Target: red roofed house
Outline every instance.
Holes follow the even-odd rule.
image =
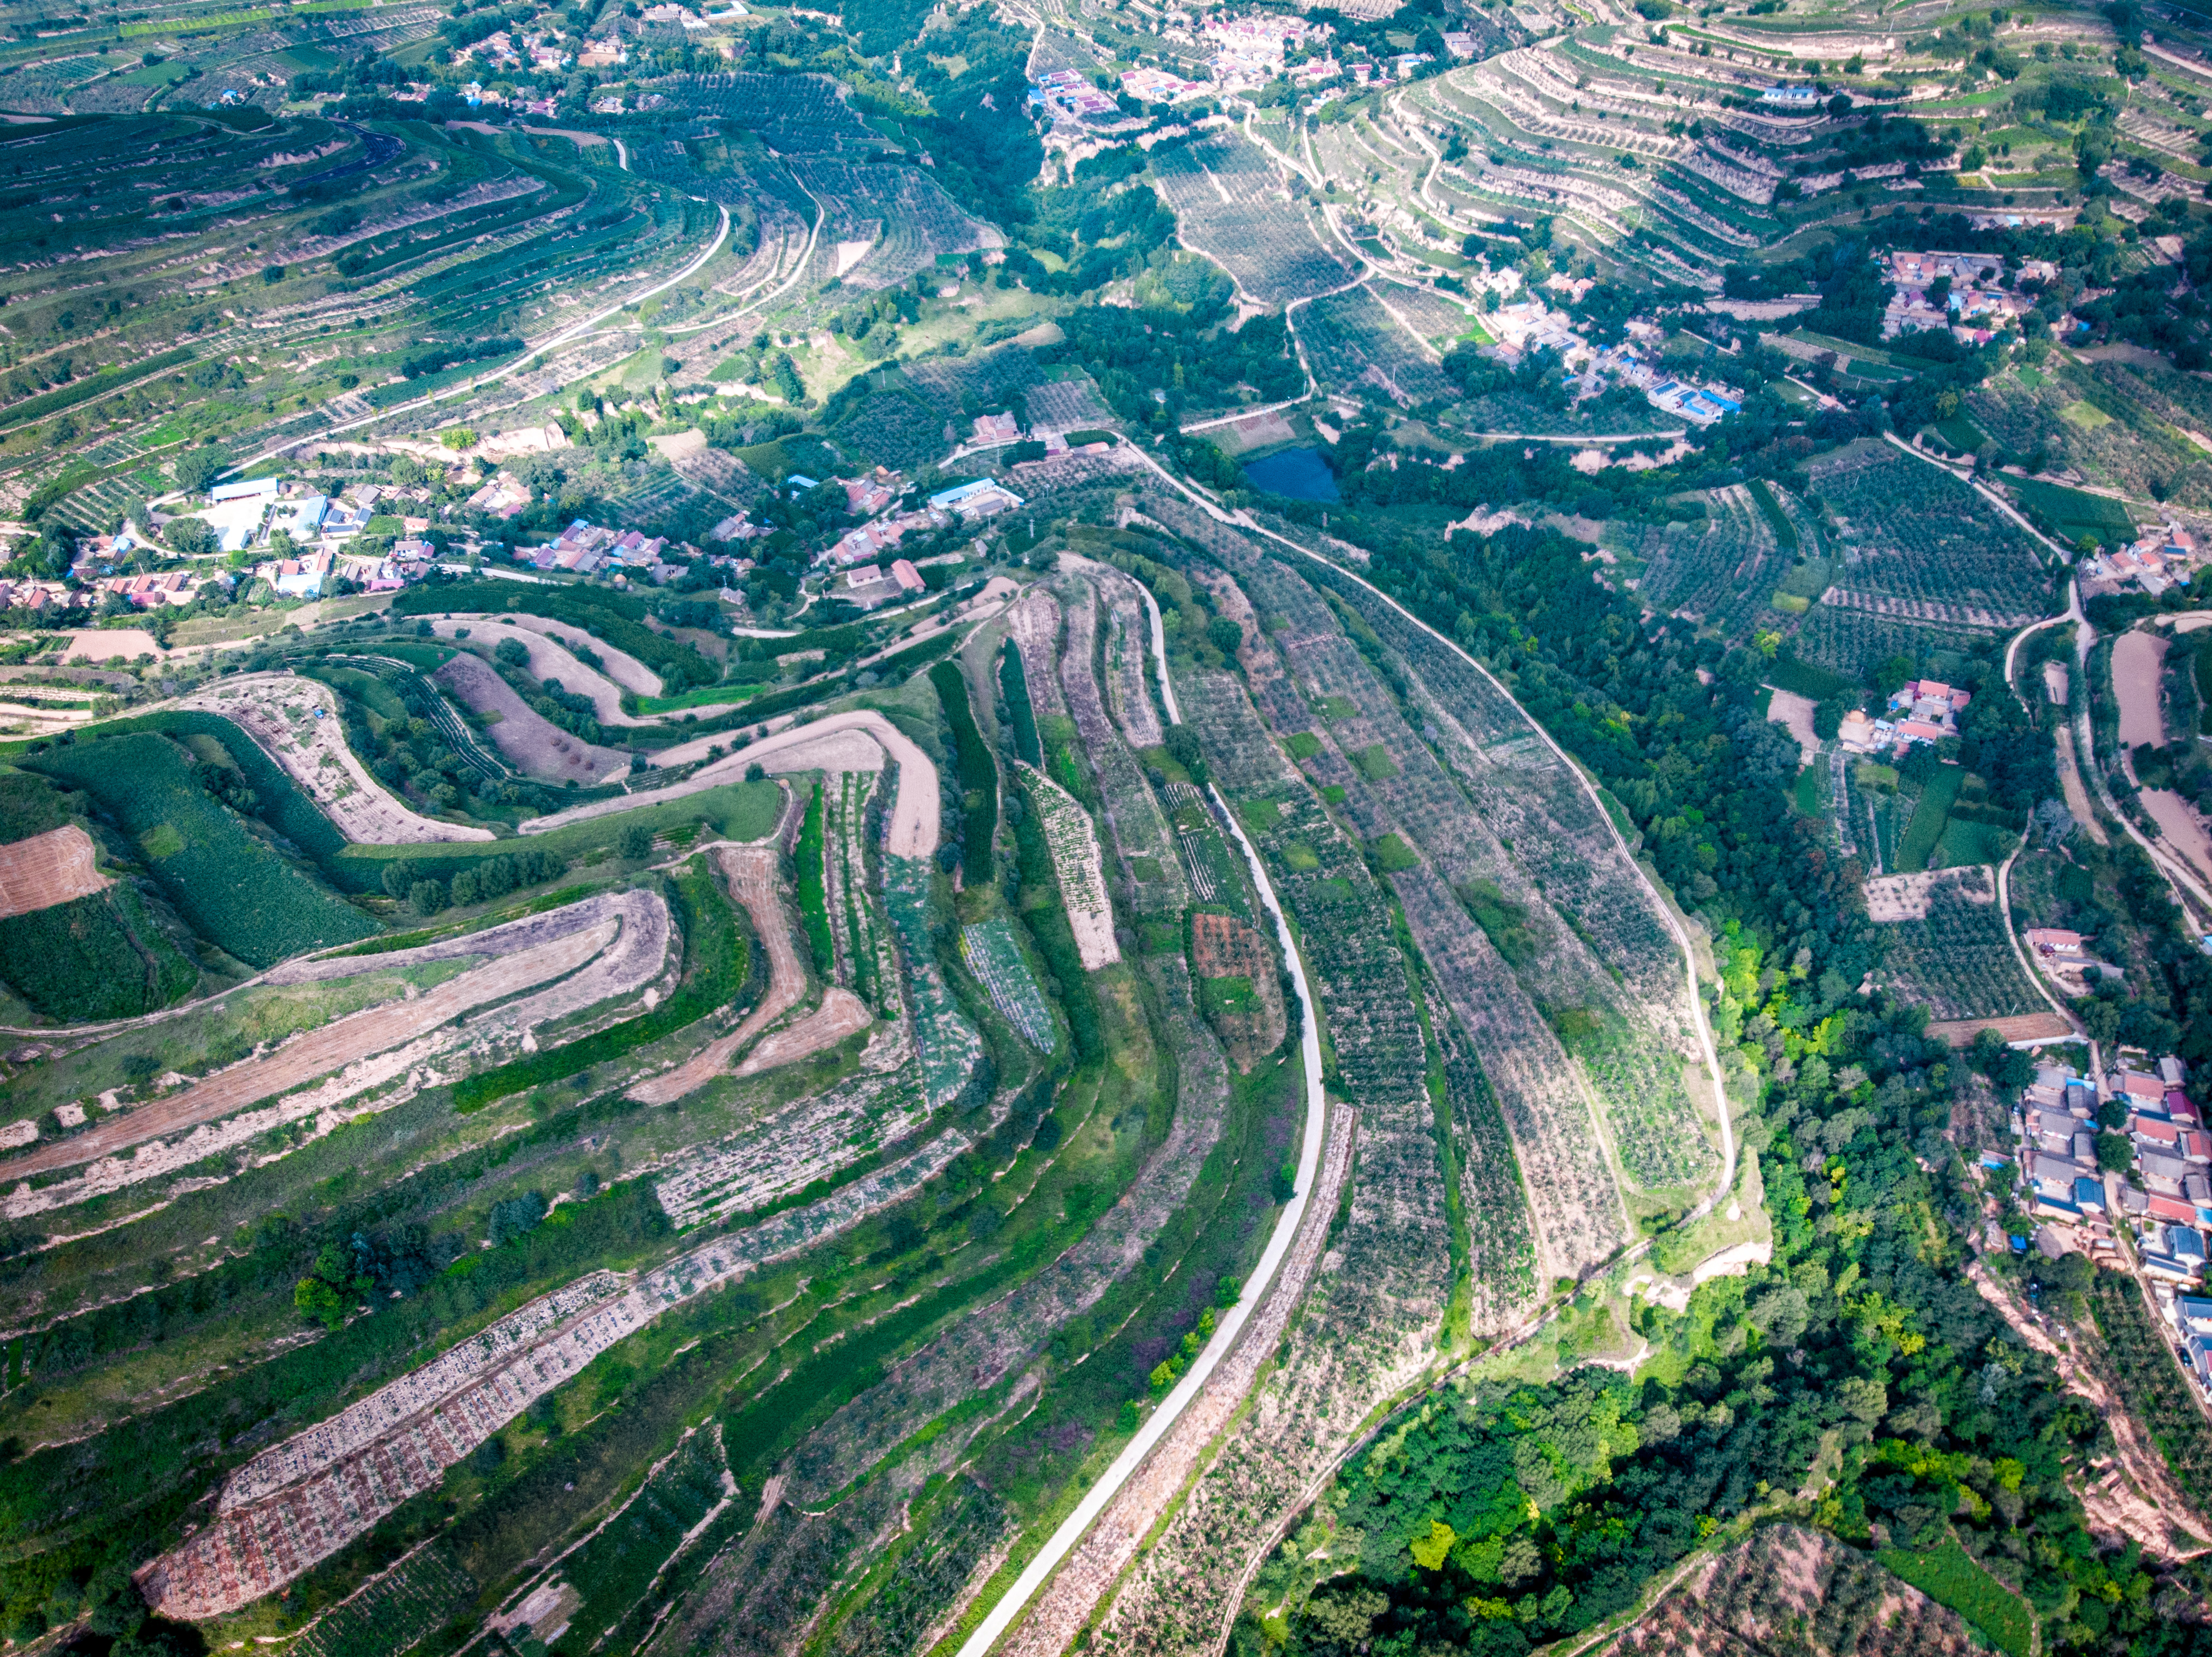
[[[2132,1071],[2122,1072],[2118,1080],[2118,1091],[2131,1101],[2137,1101],[2151,1108],[2163,1106],[2166,1088],[2163,1079],[2154,1074]]]
[[[915,565],[907,559],[901,558],[892,561],[888,572],[903,593],[919,593],[926,589],[926,582]]]
[[[2198,1223],[2197,1211],[2193,1204],[2180,1198],[2154,1193],[2148,1197],[2148,1211],[2154,1218],[2193,1227]]]
[[[2130,1131],[2139,1137],[2166,1146],[2178,1146],[2184,1130],[2179,1124],[2167,1118],[2137,1113],[2130,1119]]]

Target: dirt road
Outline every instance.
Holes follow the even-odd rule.
[[[701,768],[684,781],[660,789],[633,793],[617,799],[598,801],[526,821],[520,831],[525,834],[540,833],[613,812],[635,810],[741,780],[752,763],[765,761],[782,750],[839,731],[862,730],[884,746],[900,766],[900,784],[892,813],[888,849],[895,856],[915,859],[933,856],[938,847],[939,802],[938,771],[927,755],[879,712],[862,710],[837,714],[780,730]],[[656,764],[665,766],[684,764],[704,755],[710,742],[728,740],[702,738],[657,756]]]
[[[744,907],[770,962],[770,982],[761,1001],[734,1031],[714,1041],[685,1063],[635,1085],[629,1096],[644,1105],[665,1105],[682,1097],[725,1072],[731,1057],[799,1002],[805,990],[805,973],[797,956],[791,928],[777,892],[777,856],[772,846],[723,846],[716,849],[732,893]]]
[[[846,1036],[867,1027],[872,1018],[866,1004],[854,993],[838,986],[826,990],[821,1007],[804,1019],[769,1036],[738,1065],[737,1075],[748,1075],[803,1059],[835,1045]]]

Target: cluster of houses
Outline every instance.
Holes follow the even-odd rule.
[[[1333,26],[1292,15],[1267,13],[1215,14],[1195,24],[1188,12],[1170,9],[1160,31],[1163,39],[1204,53],[1207,80],[1193,80],[1152,65],[1122,72],[1121,90],[1147,103],[1176,104],[1206,94],[1250,92],[1284,78],[1305,89],[1344,77],[1348,70],[1329,51]],[[1074,120],[1118,113],[1117,101],[1070,69],[1042,75],[1032,84],[1030,101]],[[1430,53],[1405,52],[1376,61],[1355,60],[1347,68],[1358,86],[1382,85],[1409,79],[1433,58]],[[1480,46],[1472,33],[1455,32],[1443,36],[1448,52],[1455,58],[1473,58]]]
[[[1891,254],[1891,276],[1894,290],[1886,309],[1881,335],[1887,338],[1903,332],[1948,325],[1970,343],[1983,344],[2034,307],[2035,297],[2021,288],[2048,282],[2057,276],[2057,266],[2047,260],[2027,260],[2008,275],[2001,257],[1991,254],[1900,251]]]
[[[1910,681],[1892,695],[1883,716],[1873,716],[1854,708],[1842,718],[1838,740],[1846,752],[1865,754],[1892,752],[1901,755],[1915,743],[1937,743],[1958,734],[1957,716],[1972,701],[1972,692],[1930,679]]]
[[[647,572],[657,583],[674,573],[674,567],[663,563],[661,554],[668,544],[667,537],[648,538],[638,530],[621,531],[592,524],[579,517],[547,544],[534,547],[517,547],[513,556],[516,564],[542,570],[556,570],[585,576],[616,570]]]
[[[2084,560],[2081,565],[2085,596],[2136,588],[2156,598],[2174,586],[2187,583],[2203,562],[2192,534],[2178,524],[2170,523],[2148,533],[2128,546]]]
[[[458,49],[453,55],[456,64],[478,58],[491,70],[523,70],[556,74],[563,73],[577,60],[560,45],[563,38],[558,30],[526,35],[518,43],[507,30],[501,30],[469,46]]]
[[[2127,1264],[2121,1238],[2172,1322],[2184,1361],[2209,1394],[2212,1392],[2212,1300],[2191,1292],[2203,1285],[2208,1265],[2207,1228],[2212,1228],[2212,1139],[2185,1090],[2186,1066],[2170,1054],[2140,1067],[2126,1066],[2096,1081],[2057,1066],[2040,1066],[2015,1118],[2039,1214],[2047,1222],[2037,1234],[2036,1246],[2048,1256],[2079,1251],[2114,1267]],[[2116,1105],[2124,1112],[2124,1131],[2133,1147],[2129,1174],[2104,1172],[2096,1154],[2100,1108]]]

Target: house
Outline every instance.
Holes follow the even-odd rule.
[[[2123,1094],[2129,1101],[2141,1108],[2162,1109],[2166,1087],[2162,1078],[2155,1074],[2129,1070],[2107,1078],[2115,1093]]]
[[[2187,1072],[2185,1063],[2176,1057],[2167,1056],[2159,1059],[2157,1069],[2160,1078],[2169,1089],[2179,1089],[2185,1082]]]
[[[2102,1183],[2096,1179],[2087,1175],[2077,1177],[2073,1185],[2072,1200],[2084,1213],[2104,1214],[2107,1209]]]
[[[984,520],[1005,510],[1024,504],[1023,499],[992,479],[983,479],[961,484],[939,492],[929,498],[932,509],[951,512],[964,521]]]
[[[2178,1326],[2189,1333],[2212,1334],[2212,1298],[2187,1295],[2176,1295],[2172,1307],[2172,1315]]]
[[[276,497],[280,489],[280,480],[274,477],[216,484],[208,490],[210,503],[219,504],[234,501],[252,499],[266,503]]]
[[[2197,1223],[2198,1215],[2195,1206],[2181,1197],[2151,1192],[2146,1197],[2146,1211],[2151,1218],[2192,1228]]]
[[[502,472],[468,497],[466,503],[470,508],[504,520],[512,517],[530,503],[531,491],[508,473]]]
[[[279,502],[270,515],[267,531],[271,535],[281,530],[291,535],[295,541],[303,543],[313,541],[320,533],[331,506],[327,498],[320,494],[311,494],[293,500]]]
[[[2032,1178],[2039,1194],[2070,1200],[2075,1180],[2081,1175],[2081,1170],[2069,1159],[2055,1156],[2046,1153],[2037,1153],[2032,1160]]]
[[[264,564],[257,570],[283,597],[319,599],[333,569],[333,554],[320,552],[302,558],[282,560],[271,564]]]
[[[866,610],[872,610],[899,597],[902,592],[901,584],[876,565],[854,567],[846,571],[843,586],[836,594],[842,600]]]
[[[1018,422],[1012,413],[997,413],[976,416],[973,423],[975,442],[984,445],[1012,443],[1019,440],[1020,432]]]
[[[889,575],[902,594],[908,596],[918,594],[926,590],[926,582],[914,564],[908,560],[902,558],[893,561],[889,569]]]

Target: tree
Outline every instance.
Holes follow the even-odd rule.
[[[183,517],[171,520],[164,530],[164,536],[171,548],[183,556],[198,557],[211,555],[220,550],[220,540],[215,531],[202,520],[191,517]]]
[[[645,825],[635,824],[624,828],[619,840],[619,854],[627,861],[641,861],[651,856],[654,838],[653,831]]]
[[[518,639],[507,638],[500,641],[495,648],[495,655],[499,661],[518,668],[527,669],[530,662],[530,653],[527,646]]]
[[[1233,656],[1242,643],[1242,629],[1237,622],[1226,617],[1216,615],[1207,623],[1206,636],[1209,642],[1225,656]]]
[[[455,426],[441,433],[440,441],[447,448],[458,453],[475,447],[478,440],[478,435],[473,428],[464,426]]]
[[[181,456],[174,462],[174,474],[179,486],[186,492],[197,494],[204,491],[226,468],[223,458],[219,451],[212,448],[203,448]]]
[[[2096,1146],[2098,1164],[2102,1170],[2124,1173],[2131,1167],[2134,1160],[2134,1146],[2128,1137],[2121,1134],[2106,1132],[2099,1134]]]

